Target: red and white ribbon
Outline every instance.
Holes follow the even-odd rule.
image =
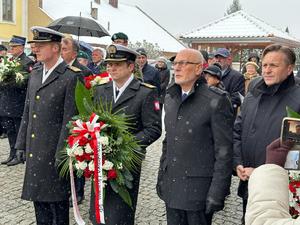
[[[70,172],[71,188],[71,194],[72,198],[73,210],[75,221],[76,221],[78,225],[85,225],[85,223],[82,218],[80,214],[77,202],[76,192],[75,188],[74,177],[73,171],[72,160],[70,160],[69,163]]]
[[[100,141],[100,132],[95,132],[96,137],[97,141],[97,147],[94,151],[94,162],[95,168],[94,172],[95,196],[95,211],[96,219],[97,223],[100,223],[105,224],[104,210],[103,205],[103,182],[102,163],[102,145]]]

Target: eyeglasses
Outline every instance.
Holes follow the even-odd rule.
[[[172,63],[174,67],[175,66],[177,65],[180,66],[185,66],[189,64],[202,64],[200,62],[196,62],[184,61],[175,61]]]

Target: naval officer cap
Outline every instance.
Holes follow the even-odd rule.
[[[9,45],[12,46],[17,46],[22,45],[24,46],[26,42],[26,38],[24,37],[19,36],[15,35],[14,34],[9,42]]]
[[[65,36],[61,33],[56,31],[49,28],[37,26],[35,26],[31,28],[31,30],[33,34],[33,39],[32,41],[28,41],[28,43],[45,42],[61,42],[61,39]]]
[[[136,57],[140,54],[139,53],[124,46],[115,44],[114,44],[107,46],[107,53],[105,61],[108,62],[114,62],[131,61],[135,61]]]

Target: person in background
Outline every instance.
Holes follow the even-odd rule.
[[[296,57],[294,51],[290,48],[282,45],[274,44],[265,48],[262,55],[262,76],[255,79],[250,83],[248,94],[246,95],[241,108],[241,111],[237,117],[234,127],[234,155],[233,159],[234,169],[240,179],[238,190],[238,195],[243,199],[243,215],[245,215],[248,196],[248,179],[255,168],[264,164],[266,160],[266,149],[267,145],[279,137],[281,132],[282,119],[287,116],[286,107],[288,106],[297,112],[300,112],[300,88],[296,83],[293,73],[293,69],[295,65]]]
[[[121,32],[119,32],[114,34],[113,34],[111,38],[111,39],[113,43],[113,44],[117,44],[122,45],[126,47],[128,46],[128,37],[125,33]]]
[[[262,71],[261,68],[262,70],[261,66],[260,59],[259,55],[255,52],[253,52],[249,54],[246,64],[248,62],[253,62],[257,64],[259,68],[258,67],[258,72],[260,75]],[[244,66],[242,66],[242,73],[243,75],[246,71],[246,67]]]
[[[208,52],[205,50],[200,50],[201,53],[204,59],[203,68],[204,69],[205,69],[209,66],[208,61]]]
[[[87,67],[82,65],[78,62],[77,57],[79,50],[79,46],[77,42],[77,41],[72,38],[64,38],[62,39],[61,55],[64,61],[71,67],[73,67],[73,70],[78,70],[76,71],[80,72],[80,79],[87,76],[92,75],[92,71],[88,68]]]
[[[77,55],[77,59],[80,64],[86,67],[88,66],[89,60],[90,59],[87,53],[81,50],[80,50]]]
[[[24,108],[26,95],[27,87],[28,80],[26,80],[20,85],[13,84],[1,85],[0,88],[0,111],[1,123],[2,127],[6,130],[8,138],[10,148],[10,152],[8,158],[0,163],[9,166],[14,166],[23,162],[17,159],[15,145],[21,121]],[[26,43],[26,38],[14,35],[13,36],[9,43],[10,48],[9,52],[12,56],[12,59],[18,60],[22,67],[22,70],[30,73],[32,69],[34,62],[29,58],[28,58],[24,52],[24,47]]]
[[[261,75],[258,72],[259,67],[256,63],[251,61],[252,62],[248,62],[245,64],[246,72],[244,73],[245,85],[245,93],[249,92],[248,91],[248,88],[249,84],[251,81],[252,80],[257,77]]]
[[[221,70],[220,65],[215,65],[218,63],[211,65],[205,69],[203,70],[203,74],[205,78],[208,85],[209,86],[213,86],[218,88],[224,91],[225,91],[225,88],[221,80],[222,75],[222,71]]]
[[[106,71],[106,67],[105,63],[103,59],[104,55],[104,50],[101,48],[95,48],[92,53],[92,63],[91,61],[88,65],[88,67],[92,72],[94,74],[100,74]]]
[[[27,56],[33,61],[35,62],[33,63],[37,63],[36,56],[36,50],[35,43],[30,43],[31,53]]]
[[[266,164],[260,166],[254,170],[249,179],[249,195],[247,208],[245,217],[246,225],[293,225],[300,224],[300,217],[293,219],[289,212],[289,197],[288,192],[289,178],[288,171],[283,168],[285,163],[288,152],[292,147],[294,143],[290,142],[281,143],[279,138],[277,139],[267,146],[266,153]]]
[[[159,71],[155,68],[149,65],[147,59],[147,53],[145,49],[143,48],[138,48],[136,51],[140,54],[137,58],[137,62],[141,71],[142,71],[143,77],[143,81],[156,87],[158,91],[159,94],[159,96],[161,91],[160,86],[160,80]]]
[[[159,57],[156,62],[155,68],[156,67],[158,69],[160,76],[160,84],[161,90],[160,99],[161,109],[164,102],[164,98],[166,93],[166,90],[169,84],[170,78],[170,71],[168,68],[167,63],[167,59],[164,57]]]
[[[214,53],[209,53],[208,56],[208,64],[209,66],[215,63],[216,63],[216,59]]]
[[[8,51],[7,47],[1,44],[0,47],[0,58],[1,58],[7,55],[7,49]]]
[[[244,96],[245,94],[245,87],[244,78],[242,74],[235,70],[231,67],[232,62],[232,58],[231,54],[229,50],[225,48],[219,48],[215,53],[215,57],[217,62],[221,65],[222,69],[222,79],[221,79],[225,87],[225,90],[229,93],[232,104],[234,111],[234,115],[237,115],[238,109],[241,104],[241,95]]]

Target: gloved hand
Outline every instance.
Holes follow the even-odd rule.
[[[17,150],[16,153],[17,160],[23,163],[26,161],[26,155],[25,150]]]
[[[224,207],[224,201],[222,201],[215,199],[211,197],[207,197],[206,202],[206,206],[205,213],[207,214],[211,214],[218,211],[222,210]]]
[[[275,164],[279,166],[284,167],[287,155],[289,151],[293,147],[294,143],[292,140],[288,140],[281,144],[280,141],[279,137],[278,139],[274,140],[272,143],[267,146],[266,151],[266,164]]]

